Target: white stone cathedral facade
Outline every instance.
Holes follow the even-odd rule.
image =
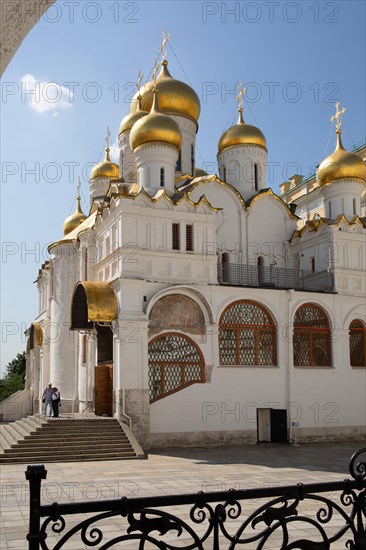
[[[128,114],[121,121],[119,137],[120,157],[118,166],[110,160],[108,146],[105,160],[94,167],[90,177],[90,214],[84,215],[80,206],[64,223],[64,235],[49,247],[51,259],[42,266],[38,276],[39,312],[29,331],[27,351],[27,390],[31,395],[33,412],[42,412],[41,392],[50,380],[62,393],[63,411],[114,416],[129,425],[144,449],[160,446],[218,444],[265,441],[301,441],[361,438],[365,436],[366,402],[366,253],[365,249],[366,219],[360,216],[360,201],[365,190],[366,168],[361,158],[342,147],[339,109],[337,105],[336,151],[319,166],[317,180],[328,217],[309,221],[300,228],[295,210],[266,186],[267,142],[261,130],[245,122],[239,93],[239,119],[218,139],[218,175],[209,175],[195,166],[195,150],[201,102],[193,89],[170,75],[165,55],[159,76],[136,92]]]

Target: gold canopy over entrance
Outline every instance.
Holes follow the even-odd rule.
[[[93,328],[93,322],[110,322],[116,319],[118,311],[118,302],[114,291],[108,282],[78,282],[74,290],[71,305],[71,330],[89,330]]]

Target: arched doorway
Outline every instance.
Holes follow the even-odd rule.
[[[109,283],[85,282],[79,282],[75,288],[72,300],[71,311],[71,329],[83,332],[95,330],[97,338],[97,349],[96,364],[94,364],[94,398],[95,414],[113,416],[113,333],[111,323],[117,317],[118,305],[115,294]]]

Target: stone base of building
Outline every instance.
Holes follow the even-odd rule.
[[[134,435],[144,451],[149,450],[149,440],[150,436],[149,429],[150,422],[149,411],[150,409],[149,404],[150,400],[149,395],[149,390],[128,389],[124,392],[121,390],[116,392],[116,396],[115,409],[117,418],[130,426]]]
[[[359,441],[366,440],[366,425],[362,426],[347,426],[339,427],[341,426],[309,428],[300,428],[292,431],[292,442],[296,440],[300,443],[344,441]]]
[[[173,447],[230,446],[257,444],[257,430],[249,430],[247,431],[230,431],[184,432],[150,433],[150,449],[155,449]],[[334,442],[339,441],[359,441],[366,440],[366,426],[338,427],[300,428],[292,430],[290,443]]]
[[[188,432],[154,433],[150,433],[150,448],[155,449],[169,447],[179,447],[222,446],[255,444],[257,440],[257,432],[253,430],[248,431],[226,431]]]

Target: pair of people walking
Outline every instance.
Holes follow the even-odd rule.
[[[60,397],[60,393],[57,387],[52,387],[52,383],[49,383],[45,389],[42,396],[42,400],[44,405],[44,410],[43,412],[44,416],[52,416],[52,412],[54,417],[58,417],[59,415]],[[50,411],[48,415],[48,410]]]

